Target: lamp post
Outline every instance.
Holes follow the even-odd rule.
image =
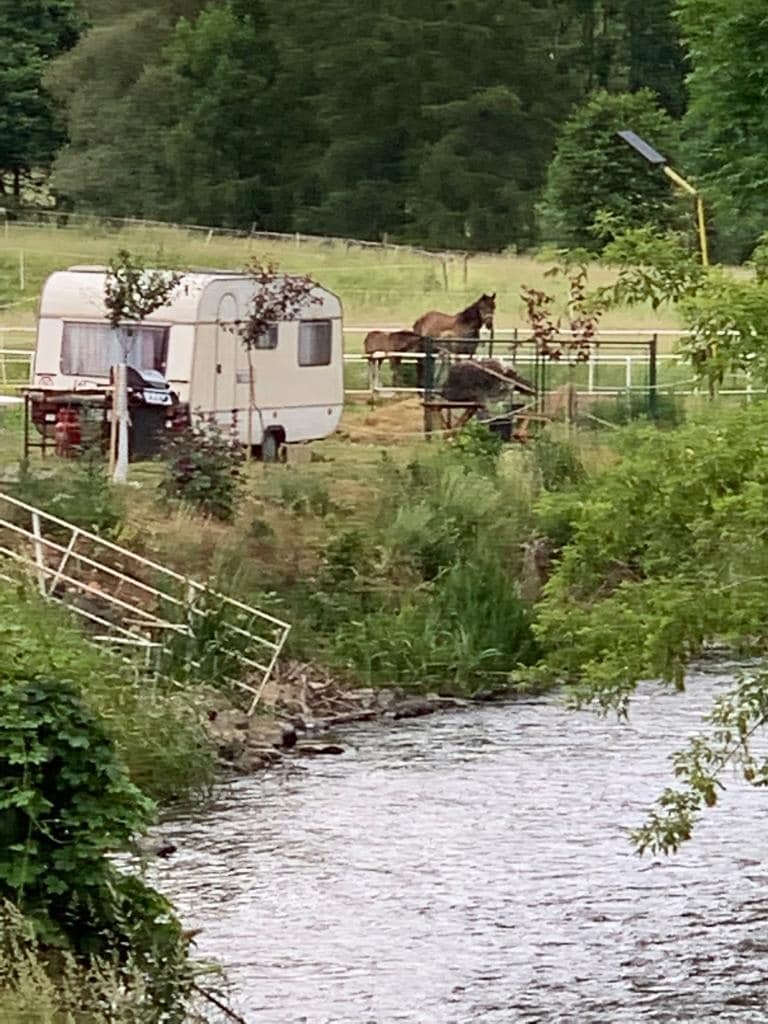
[[[702,265],[709,266],[709,256],[703,202],[699,191],[677,172],[669,166],[666,158],[635,133],[629,130],[618,131],[618,136],[652,165],[660,167],[665,175],[674,183],[695,198],[697,223]]]

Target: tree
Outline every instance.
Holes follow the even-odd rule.
[[[16,199],[20,197],[24,178],[36,169],[47,169],[64,139],[64,133],[53,100],[43,86],[44,75],[50,60],[75,45],[82,25],[74,0],[31,0],[20,5],[13,0],[0,0],[0,36],[2,43],[0,50],[0,194],[6,190],[5,178],[9,177],[12,194]]]
[[[690,106],[685,122],[689,158],[716,209],[721,247],[729,258],[742,260],[768,226],[768,129],[765,118],[765,97],[768,92],[768,35],[765,30],[765,5],[759,0],[677,0],[676,11],[683,40],[690,57],[692,68],[688,78]]]
[[[111,263],[105,279],[104,302],[108,320],[118,337],[122,352],[122,363],[112,368],[113,388],[113,422],[117,422],[117,456],[114,468],[114,482],[124,483],[127,479],[129,446],[128,437],[127,366],[132,340],[132,328],[169,301],[181,280],[180,274],[159,270],[147,270],[127,250],[121,249]]]
[[[673,117],[680,118],[686,110],[685,76],[687,68],[678,28],[673,15],[674,0],[643,0],[642,4],[634,0],[624,0],[622,16],[626,26],[627,54],[627,88],[631,91],[648,88],[655,93],[661,106]]]
[[[667,227],[680,223],[681,209],[679,197],[659,170],[653,168],[617,138],[617,132],[625,128],[635,131],[672,160],[678,145],[676,129],[668,115],[659,107],[655,96],[649,89],[630,94],[611,95],[606,92],[596,93],[572,114],[562,127],[554,158],[548,169],[546,185],[539,213],[544,237],[561,245],[596,249],[602,243],[593,230],[599,213],[610,212],[618,224],[628,228],[648,224]]]
[[[764,528],[768,481],[768,457],[764,440],[768,426],[768,402],[744,408],[720,408],[675,431],[663,432],[645,426],[619,436],[620,460],[572,491],[545,497],[538,511],[543,522],[558,523],[564,539],[537,614],[536,632],[545,652],[544,665],[551,675],[568,683],[574,699],[626,714],[639,680],[656,679],[663,685],[684,688],[688,664],[712,641],[725,642],[742,653],[761,656],[714,706],[705,723],[706,730],[673,758],[678,785],[662,794],[658,807],[635,837],[639,849],[672,850],[689,837],[700,812],[714,804],[732,766],[753,785],[768,785],[768,760],[753,740],[768,725],[768,671],[764,656],[768,639],[768,540]]]
[[[282,155],[281,126],[287,115],[275,101],[273,88],[279,65],[262,3],[233,1],[205,9],[194,22],[181,19],[166,52],[175,104],[175,118],[167,138],[167,163],[174,182],[175,194],[172,204],[176,216],[192,222],[239,227],[256,223],[263,228],[275,227],[272,217]]]
[[[57,195],[82,208],[117,216],[170,216],[178,190],[167,162],[166,141],[176,117],[173,87],[169,69],[162,56],[180,16],[194,17],[204,5],[204,0],[161,0],[157,3],[133,5],[131,10],[113,0],[106,0],[94,6],[94,24],[73,49],[51,64],[45,83],[59,104],[69,140],[56,157],[50,182]]]

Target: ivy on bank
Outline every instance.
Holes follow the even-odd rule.
[[[83,960],[106,957],[117,963],[138,964],[156,1020],[181,1021],[187,985],[185,948],[179,924],[168,901],[137,878],[123,874],[106,855],[130,846],[134,834],[144,830],[153,818],[154,806],[129,780],[102,725],[86,707],[74,685],[63,680],[29,677],[9,667],[0,680],[0,900],[9,901],[32,923],[40,940],[49,948],[70,951]]]

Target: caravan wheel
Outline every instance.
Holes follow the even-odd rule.
[[[278,461],[280,454],[282,439],[277,431],[270,430],[263,437],[261,448],[261,460],[265,463],[274,463]]]

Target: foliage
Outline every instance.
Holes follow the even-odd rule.
[[[151,820],[153,805],[129,782],[103,728],[83,702],[75,686],[65,680],[26,676],[5,667],[0,682],[0,734],[0,829],[4,839],[0,856],[0,898],[10,901],[29,919],[44,942],[71,950],[80,957],[131,957],[140,968],[157,1020],[183,1019],[185,951],[180,928],[167,901],[138,879],[122,875],[106,855],[111,851],[124,849]]]
[[[185,501],[204,514],[227,522],[234,517],[243,488],[243,467],[245,452],[234,431],[227,434],[223,431],[213,415],[196,418],[191,425],[172,435],[165,447],[163,476],[160,482],[160,493],[167,499]]]
[[[741,0],[737,5],[727,0],[677,0],[675,8],[684,44],[689,54],[692,66],[687,82],[691,106],[685,120],[685,131],[689,139],[689,161],[698,175],[706,195],[714,203],[718,213],[718,226],[732,258],[742,259],[768,225],[768,173],[765,156],[768,143],[763,108],[768,79],[768,43],[765,32],[765,10],[761,0]],[[749,67],[745,70],[743,60],[744,53],[749,53]]]
[[[679,219],[678,197],[664,176],[650,166],[617,136],[618,131],[630,128],[667,156],[673,158],[678,146],[674,123],[658,105],[657,97],[647,88],[615,96],[601,90],[591,96],[563,123],[554,157],[549,166],[540,212],[544,237],[561,245],[597,249],[601,242],[592,229],[602,211],[611,213],[623,227],[637,227],[650,224],[662,229],[675,225]]]
[[[179,273],[162,270],[149,270],[128,250],[121,248],[111,261],[107,272],[104,289],[104,303],[108,319],[114,330],[127,329],[127,323],[140,323],[153,312],[167,304],[181,283],[183,276]]]
[[[380,611],[341,626],[333,651],[366,682],[400,683],[424,692],[436,688],[470,694],[489,685],[503,689],[509,672],[519,664],[533,664],[537,651],[530,625],[530,614],[506,568],[497,562],[479,559],[469,562],[457,561],[430,583],[410,595],[404,595],[400,608]]]
[[[550,432],[544,431],[536,437],[531,447],[531,456],[544,489],[549,491],[562,490],[584,482],[587,474],[574,448],[569,442],[553,436]]]
[[[321,517],[328,515],[334,508],[327,486],[320,480],[310,476],[298,475],[289,471],[280,479],[280,501],[293,513],[300,516],[312,514]]]
[[[306,0],[215,0],[140,0],[129,8],[105,0],[93,6],[94,27],[48,73],[47,82],[64,110],[70,140],[56,161],[53,187],[79,208],[113,214],[282,231],[298,230],[367,239],[387,238],[476,250],[529,245],[535,236],[534,210],[559,127],[579,99],[600,87],[615,91],[650,86],[675,113],[681,112],[683,67],[670,12],[671,0],[652,0],[639,15],[629,0],[609,5],[595,0],[509,1],[502,7],[487,0],[459,0],[449,12],[429,0],[389,0],[373,8],[332,0],[320,7]]]
[[[246,320],[228,326],[239,334],[246,349],[258,348],[272,325],[280,322],[300,319],[307,306],[316,305],[323,300],[316,294],[312,294],[317,284],[310,278],[303,275],[280,274],[278,264],[271,258],[253,258],[245,269],[253,284],[253,295]]]
[[[744,410],[719,409],[717,417],[700,418],[675,431],[660,433],[648,427],[634,428],[619,436],[623,460],[583,487],[578,502],[571,503],[572,534],[540,605],[537,631],[547,651],[548,665],[564,678],[582,680],[584,693],[621,708],[640,677],[658,677],[681,685],[687,661],[707,639],[749,640],[750,646],[762,644],[763,564],[768,563],[758,522],[768,471],[762,439],[768,419],[768,406],[762,402]]]
[[[448,443],[464,465],[470,470],[496,472],[503,446],[503,442],[497,433],[490,430],[487,424],[474,418],[471,422],[449,438]]]
[[[560,273],[562,268],[568,276],[568,310],[565,326],[562,317],[556,317],[551,309],[555,298],[539,289],[527,287],[523,288],[522,296],[533,341],[539,355],[551,362],[560,362],[577,363],[587,361],[597,330],[602,310],[600,305],[588,296],[586,291],[587,275],[586,266],[582,265],[577,269],[556,267],[554,273]]]
[[[168,199],[172,213],[196,223],[232,226],[255,223],[262,229],[273,224],[273,209],[279,205],[279,169],[282,158],[284,113],[274,89],[279,65],[263,3],[234,0],[207,7],[193,19],[181,18],[166,51],[174,113],[164,151],[175,192]]]
[[[601,259],[605,265],[616,269],[618,273],[614,283],[597,291],[594,301],[607,308],[649,302],[654,311],[666,303],[676,303],[697,293],[705,284],[709,272],[701,264],[699,255],[693,251],[682,234],[663,231],[647,224],[633,229],[623,229],[614,218],[602,214],[597,223],[598,230],[606,240]]]
[[[47,64],[59,54],[75,46],[83,22],[74,0],[56,0],[46,3],[30,3],[20,6],[11,0],[0,2],[0,38],[4,39],[0,59],[0,194],[5,192],[4,177],[11,175],[11,191],[18,200],[21,194],[22,179],[32,172],[49,166],[64,139],[54,103],[42,84]]]
[[[678,430],[663,433],[638,427],[619,436],[623,459],[568,499],[569,532],[538,609],[535,631],[545,651],[545,666],[555,677],[568,681],[575,698],[626,713],[633,689],[641,679],[655,678],[682,688],[688,663],[711,641],[726,642],[742,653],[763,653],[766,648],[768,549],[762,523],[768,491],[767,403],[743,409],[720,408]],[[699,809],[715,801],[726,764],[736,763],[758,785],[763,781],[761,761],[750,759],[750,737],[764,722],[764,677],[760,667],[713,709],[711,736],[696,740],[674,762],[682,789],[665,795],[655,816],[636,838],[642,848],[671,849],[688,836]]]
[[[651,419],[649,395],[645,390],[619,391],[615,395],[590,404],[588,410],[590,418],[585,418],[580,425],[587,428],[599,428],[601,424],[609,423],[617,426],[626,425],[635,421]],[[684,399],[675,398],[675,394],[657,390],[652,420],[656,426],[666,428],[680,426],[685,420]]]
[[[28,463],[22,463],[16,480],[8,488],[15,497],[48,513],[111,541],[118,540],[124,526],[126,513],[124,498],[110,483],[100,453],[90,449],[76,459],[58,465],[52,470],[33,469]],[[63,531],[61,536],[69,537],[69,531]]]
[[[688,331],[677,348],[699,377],[707,382],[713,392],[727,373],[748,371],[755,382],[768,382],[768,355],[762,341],[768,330],[768,286],[764,277],[762,247],[756,248],[753,266],[754,276],[736,278],[717,268],[704,268],[686,248],[678,236],[663,235],[647,227],[620,234],[606,248],[603,261],[620,269],[615,284],[597,290],[594,300],[606,308],[649,301],[655,309],[666,302],[676,305]]]
[[[60,607],[48,603],[34,593],[4,585],[0,589],[0,641],[5,669],[13,674],[67,679],[76,684],[88,705],[99,717],[113,740],[133,782],[153,798],[163,800],[187,798],[206,794],[213,778],[212,754],[201,725],[200,703],[190,688],[184,695],[168,694],[150,685],[116,657],[105,653],[89,643]]]

